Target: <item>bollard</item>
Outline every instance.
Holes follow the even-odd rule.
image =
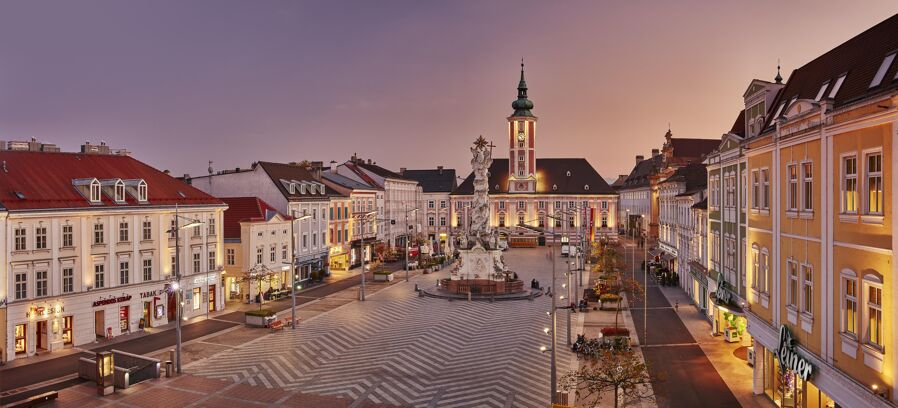
[[[172,376],[173,369],[173,365],[172,361],[169,360],[165,362],[165,374],[166,378],[171,378]]]
[[[420,290],[418,285],[416,282],[415,287],[414,291],[415,290],[417,293]]]
[[[467,294],[468,296],[468,301],[470,302],[472,299],[472,295],[470,291],[469,290]]]
[[[169,352],[169,361],[174,361],[176,360],[175,355],[175,351],[174,349],[170,349]]]

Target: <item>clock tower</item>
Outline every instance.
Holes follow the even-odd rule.
[[[508,124],[509,150],[509,179],[508,192],[513,193],[532,193],[536,191],[535,140],[535,130],[537,118],[531,112],[534,103],[527,98],[527,87],[524,77],[524,65],[522,59],[520,81],[518,85],[518,93],[517,98],[512,104],[513,114],[507,118]]]

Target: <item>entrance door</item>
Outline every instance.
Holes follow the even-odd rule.
[[[129,310],[129,306],[121,306],[119,312],[120,333],[130,332],[129,315],[130,315]]]
[[[208,307],[210,312],[216,310],[216,302],[215,304],[216,299],[215,295],[216,293],[215,288],[216,290],[216,285],[209,285],[209,290],[208,297],[209,303]]]
[[[142,328],[152,327],[151,323],[152,311],[152,306],[151,302],[144,302],[142,324]]]
[[[62,331],[63,342],[65,345],[69,345],[73,344],[73,316],[66,316],[63,320],[64,324],[63,325],[63,333]]]
[[[37,342],[36,347],[38,351],[48,349],[48,345],[47,326],[48,326],[47,321],[39,321],[36,326],[37,330]]]
[[[105,338],[105,313],[103,310],[95,311],[95,333],[97,338],[100,339]]]

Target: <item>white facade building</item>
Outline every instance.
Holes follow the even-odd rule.
[[[4,362],[38,353],[73,347],[167,323],[175,318],[175,297],[173,292],[176,246],[175,235],[169,232],[175,223],[176,204],[183,223],[198,220],[202,225],[180,231],[180,286],[184,294],[183,316],[188,318],[224,308],[223,288],[220,283],[222,252],[222,215],[226,207],[222,202],[128,156],[17,151],[2,151],[0,155],[3,165],[2,189],[15,192],[13,196],[0,200],[5,209],[0,215],[0,257],[5,266],[0,272],[0,320],[3,324],[0,346]]]

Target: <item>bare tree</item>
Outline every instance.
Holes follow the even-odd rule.
[[[653,397],[651,389],[651,380],[646,363],[632,350],[602,349],[590,354],[578,370],[569,372],[561,377],[560,384],[563,389],[574,391],[577,396],[578,403],[583,407],[594,408],[600,405],[603,394],[612,391],[614,396],[614,408],[618,407],[620,397],[633,401],[649,400]]]
[[[248,287],[247,290],[251,291],[253,284],[256,284],[258,288],[259,304],[259,309],[262,310],[263,298],[262,284],[267,282],[270,286],[273,281],[277,279],[277,273],[260,264],[247,271],[245,271],[239,280],[241,282],[246,282]]]

